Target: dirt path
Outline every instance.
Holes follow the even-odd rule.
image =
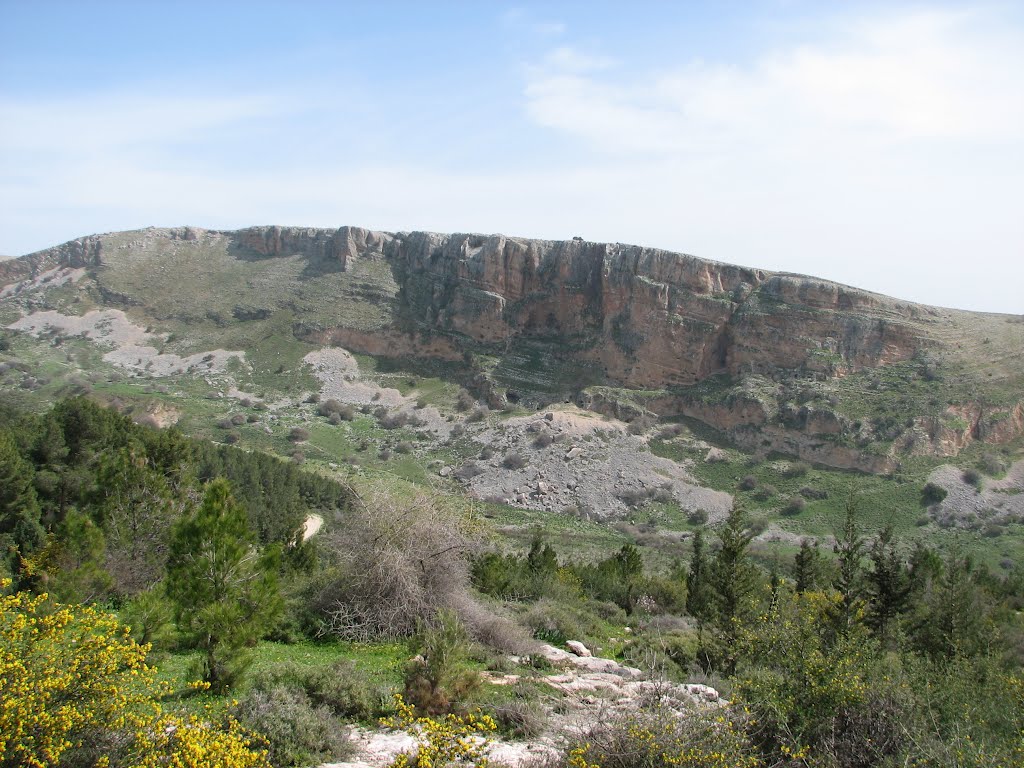
[[[539,758],[554,757],[565,745],[568,738],[582,734],[597,721],[636,708],[642,701],[655,699],[680,711],[725,705],[715,690],[700,684],[678,684],[649,679],[638,669],[622,665],[611,659],[579,655],[545,644],[539,653],[555,667],[554,673],[538,678],[552,687],[553,695],[547,706],[548,730],[542,736],[522,741],[491,740],[490,762],[517,768],[527,766]],[[326,764],[320,768],[384,768],[401,752],[414,750],[416,743],[407,733],[388,730],[371,730],[358,727],[353,729],[352,740],[356,753],[351,761]],[[520,679],[518,675],[485,676],[485,682],[500,685],[514,684]]]

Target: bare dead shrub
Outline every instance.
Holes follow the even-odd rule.
[[[467,421],[472,422],[476,422],[483,421],[487,416],[490,410],[485,406],[481,406],[474,409],[467,417]]]
[[[343,403],[335,399],[330,399],[320,403],[317,410],[320,415],[332,420],[333,424],[335,420],[344,421],[352,421],[355,415],[355,410],[352,405]]]
[[[461,412],[468,411],[474,407],[476,401],[470,393],[465,389],[461,389],[458,394],[456,400],[456,409]]]
[[[798,461],[790,464],[782,473],[785,477],[792,478],[805,476],[810,471],[810,465],[806,462]]]
[[[397,498],[380,488],[371,488],[346,525],[327,537],[324,542],[335,561],[335,577],[321,590],[314,601],[320,615],[322,633],[356,641],[409,636],[417,629],[417,622],[428,621],[442,608],[457,610],[467,599],[469,580],[468,564],[465,558],[472,544],[460,517],[428,493],[419,491],[410,497]]]
[[[652,417],[648,415],[643,415],[638,417],[629,423],[627,430],[631,435],[640,435],[645,433],[656,425],[656,420]]]
[[[680,435],[683,431],[683,426],[679,424],[672,424],[664,427],[660,430],[658,437],[662,440],[670,440]]]
[[[806,506],[805,498],[801,495],[794,495],[786,503],[782,510],[782,514],[789,516],[798,514],[804,510]]]

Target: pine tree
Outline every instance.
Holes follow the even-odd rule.
[[[970,557],[964,554],[958,544],[952,548],[943,564],[941,574],[927,582],[916,601],[916,607],[907,625],[912,646],[915,650],[937,659],[965,658],[990,652],[994,639],[991,598],[977,581],[976,569]]]
[[[862,606],[865,589],[863,560],[865,543],[856,522],[856,499],[852,491],[847,502],[843,529],[837,536],[833,550],[837,556],[838,572],[834,585],[841,597],[838,620],[838,629],[842,632],[847,631],[853,624]]]
[[[686,609],[688,613],[703,622],[710,619],[712,607],[712,598],[709,581],[709,565],[702,530],[698,529],[694,534],[692,555],[686,581],[687,587],[687,596]]]
[[[257,641],[269,628],[280,613],[282,605],[277,579],[279,549],[272,547],[261,552],[257,547],[243,508],[233,499],[228,481],[216,478],[207,485],[204,501],[195,512],[182,518],[174,528],[167,570],[167,594],[175,607],[175,620],[204,652],[205,678],[214,690],[223,691],[234,683],[246,665],[245,647]]]
[[[892,623],[905,609],[910,590],[909,577],[891,526],[887,526],[873,544],[870,555],[873,569],[867,574],[870,602],[868,622],[880,638],[886,638]]]
[[[534,578],[544,580],[554,578],[558,568],[557,554],[554,549],[538,535],[532,541],[531,548],[527,556],[527,566],[529,571]]]
[[[164,475],[154,469],[150,460],[141,451],[138,445],[107,452],[101,455],[96,472],[97,488],[90,496],[90,508],[94,518],[102,521],[108,545],[107,566],[115,580],[119,592],[124,595],[133,595],[154,585],[160,578],[167,555],[167,541],[172,519],[179,515],[181,503],[177,503]]]
[[[38,548],[44,540],[44,531],[40,523],[40,511],[33,485],[33,466],[20,456],[14,437],[5,430],[0,430],[0,560],[11,574],[16,573],[20,566],[20,557]]]
[[[721,545],[712,562],[710,573],[718,624],[728,637],[732,637],[736,629],[736,623],[743,619],[748,609],[747,604],[757,589],[758,575],[756,568],[750,560],[747,550],[754,535],[748,528],[748,520],[744,510],[737,506],[730,513],[719,535]]]
[[[803,539],[799,550],[794,559],[794,573],[796,584],[796,593],[801,594],[816,588],[821,577],[821,555],[816,541],[813,547],[807,539]]]

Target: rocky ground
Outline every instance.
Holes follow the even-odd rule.
[[[970,482],[962,469],[951,465],[943,465],[933,470],[927,480],[941,487],[948,493],[945,499],[929,508],[929,515],[941,525],[948,527],[976,527],[981,524],[996,524],[1024,520],[1024,461],[1018,461],[1012,465],[1002,479],[982,478],[975,484]]]
[[[120,310],[91,310],[82,316],[66,315],[53,310],[37,312],[27,315],[6,327],[25,332],[37,337],[49,333],[70,337],[80,336],[110,349],[102,358],[107,362],[138,375],[144,374],[161,377],[189,373],[217,374],[225,372],[232,358],[244,363],[245,352],[216,349],[184,357],[171,353],[162,353],[153,344],[166,342],[166,336],[154,334],[135,324]]]
[[[463,462],[433,465],[440,476],[457,478],[469,495],[530,510],[563,512],[594,520],[628,519],[633,508],[651,500],[677,503],[683,514],[702,513],[712,524],[724,518],[733,503],[731,494],[700,487],[683,464],[650,454],[645,433],[632,434],[626,423],[568,405],[559,405],[545,412],[511,417],[493,411],[478,419],[469,414],[444,414],[435,406],[417,402],[416,392],[406,395],[361,371],[356,357],[342,347],[330,346],[308,353],[303,360],[320,385],[318,395],[360,408],[386,409],[389,414],[408,414],[409,428],[426,435],[416,450],[429,454],[454,436],[463,435],[481,448],[477,456]],[[235,399],[259,400],[254,394],[240,390],[231,373],[233,362],[247,367],[245,352],[215,349],[184,356],[163,351],[168,335],[136,324],[120,309],[102,309],[71,316],[54,310],[31,311],[28,302],[21,309],[27,313],[6,327],[40,338],[84,338],[104,349],[103,360],[135,378],[162,378],[183,375],[202,376],[210,386]],[[1017,462],[1001,480],[986,478],[980,488],[965,479],[961,470],[949,464],[935,469],[928,479],[948,492],[945,500],[929,508],[927,516],[941,526],[979,529],[1024,520],[1024,462]],[[68,268],[51,270],[4,289],[4,297],[18,300],[48,288],[78,281],[85,272]],[[800,537],[773,523],[760,539],[797,544]],[[309,393],[297,392],[279,402],[266,402],[272,415],[298,403]],[[176,413],[150,415],[157,424],[173,423]],[[708,462],[716,449],[708,447]]]
[[[529,765],[540,758],[552,756],[565,746],[567,739],[581,735],[595,723],[655,701],[681,712],[698,707],[724,706],[716,690],[700,683],[677,684],[651,678],[638,669],[622,665],[610,659],[594,657],[582,643],[571,641],[567,645],[569,651],[546,645],[541,647],[540,654],[553,666],[553,671],[539,679],[552,688],[552,695],[545,705],[547,728],[543,734],[535,738],[518,741],[493,739],[489,755],[491,762],[516,768]],[[398,753],[415,749],[415,739],[407,733],[392,730],[356,728],[351,736],[356,752],[351,761],[327,764],[321,768],[381,768],[391,762]],[[521,678],[516,674],[492,675],[484,681],[490,684],[509,685],[517,683]]]
[[[684,513],[703,509],[712,521],[724,518],[733,501],[729,494],[700,487],[679,463],[650,454],[643,437],[628,434],[625,423],[604,419],[570,406],[533,415],[508,419],[481,431],[476,438],[491,450],[491,457],[472,462],[476,475],[468,479],[467,488],[472,495],[485,499],[496,499],[521,508],[554,511],[568,510],[586,517],[604,519],[628,516],[631,507],[650,499],[677,502]]]

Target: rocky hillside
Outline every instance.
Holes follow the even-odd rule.
[[[257,226],[234,233],[187,228],[90,236],[0,265],[0,288],[9,305],[22,300],[21,313],[50,307],[32,290],[89,276],[94,306],[123,309],[147,324],[211,337],[230,336],[231,327],[286,319],[293,338],[374,355],[442,362],[495,408],[510,400],[541,404],[564,399],[625,419],[688,417],[699,420],[750,451],[776,450],[835,467],[890,473],[907,454],[954,455],[975,440],[1006,444],[1024,432],[1023,318],[956,311],[913,304],[815,278],[733,266],[661,250],[626,245],[459,234],[375,232],[350,226],[335,230]]]

